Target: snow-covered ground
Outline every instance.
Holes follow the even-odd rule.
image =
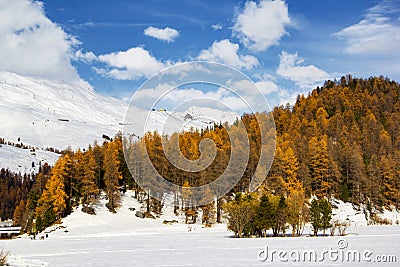
[[[44,164],[46,162],[50,165],[54,165],[59,156],[59,154],[44,150],[40,149],[35,149],[35,151],[28,149],[23,149],[12,146],[1,144],[0,147],[0,168],[7,168],[14,172],[23,174],[24,173],[37,173],[39,169],[40,164]],[[34,167],[32,167],[32,162],[34,163]]]
[[[332,221],[346,222],[353,226],[366,226],[374,223],[368,210],[367,211],[366,205],[356,206],[349,202],[344,202],[340,200],[336,199],[332,199],[332,203],[337,207],[334,207],[333,212]],[[400,224],[400,212],[393,209],[391,210],[385,209],[381,212],[377,210],[375,211],[375,215],[379,217],[380,219],[385,220],[390,224]]]
[[[116,214],[109,213],[104,206],[106,201],[102,199],[96,207],[97,215],[90,215],[82,213],[79,209],[63,220],[62,227],[50,233],[48,238],[43,240],[31,240],[26,236],[12,240],[0,240],[0,247],[12,253],[8,260],[11,266],[169,266],[260,266],[271,265],[271,260],[274,264],[283,265],[315,265],[315,261],[310,262],[306,261],[294,262],[288,255],[282,256],[282,260],[287,259],[287,263],[282,261],[273,252],[285,251],[294,257],[312,251],[316,253],[318,260],[322,258],[324,250],[331,251],[333,255],[331,260],[326,253],[325,259],[319,263],[324,266],[335,265],[360,266],[397,266],[400,259],[400,225],[384,226],[352,226],[347,230],[348,235],[344,237],[310,237],[311,229],[307,227],[302,237],[256,238],[237,239],[232,237],[232,233],[228,231],[225,224],[216,225],[212,228],[204,228],[199,224],[192,226],[190,232],[187,225],[181,223],[170,225],[162,224],[163,220],[181,219],[172,214],[172,207],[167,207],[160,218],[154,219],[139,219],[129,208],[140,209],[140,204],[132,197],[132,193],[128,191],[123,198],[122,205]],[[360,262],[354,262],[346,258],[342,261],[342,255],[353,252],[361,254]],[[397,263],[377,263],[378,256],[385,256],[388,260],[392,255],[396,257]],[[266,245],[269,257],[264,261],[265,255]],[[334,251],[339,251],[337,257]]]

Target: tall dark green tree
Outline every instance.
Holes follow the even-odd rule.
[[[271,228],[275,216],[273,206],[269,199],[269,197],[265,194],[264,193],[260,199],[260,203],[256,209],[256,215],[255,213],[254,223],[256,228],[260,233],[262,235],[265,237],[268,229]]]
[[[314,199],[311,202],[310,214],[310,218],[311,224],[313,228],[314,235],[317,236],[318,232],[322,227],[322,222],[320,206],[319,205],[318,200]]]
[[[281,196],[276,210],[275,216],[276,218],[275,225],[273,225],[273,232],[274,236],[278,236],[281,231],[282,231],[284,235],[286,231],[287,215],[287,206],[286,201],[284,196]]]
[[[332,211],[332,207],[326,198],[319,200],[319,207],[321,214],[321,227],[323,231],[324,236],[325,234],[327,229],[331,227]]]

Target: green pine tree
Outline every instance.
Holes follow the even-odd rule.
[[[319,207],[321,214],[321,227],[323,231],[324,236],[326,232],[327,231],[325,230],[332,226],[330,222],[332,218],[332,208],[330,204],[327,199],[324,198],[319,201]]]
[[[321,228],[322,227],[322,223],[321,212],[318,200],[314,199],[311,202],[310,215],[310,219],[312,227],[313,227],[314,235],[317,236],[318,232]]]
[[[268,196],[264,194],[260,199],[260,203],[257,208],[254,220],[254,223],[257,230],[265,237],[266,237],[266,232],[270,227],[271,229],[274,214],[273,213],[273,206],[271,202],[270,201]]]

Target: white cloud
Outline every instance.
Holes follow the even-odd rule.
[[[274,92],[278,92],[279,90],[279,88],[274,82],[270,81],[259,81],[255,83],[257,87],[261,90],[262,93],[267,95],[272,93]]]
[[[240,81],[236,81],[233,83],[229,83],[227,86],[233,90],[240,95],[244,95],[249,97],[254,94],[254,85],[260,90],[262,94],[266,95],[270,94],[279,90],[279,88],[274,82],[267,80],[262,80],[255,82],[254,83],[249,80],[238,80]]]
[[[210,48],[202,50],[198,55],[197,59],[202,60],[213,61],[223,63],[233,67],[248,69],[250,69],[258,65],[259,63],[257,58],[253,56],[249,55],[239,55],[238,53],[239,45],[232,43],[227,39],[219,41],[215,41]]]
[[[225,97],[225,96],[230,93],[223,88],[219,88],[216,92],[212,91],[204,92],[201,90],[194,88],[188,88],[186,89],[176,89],[165,95],[165,99],[169,100],[176,103],[180,103],[185,101],[189,101],[193,99],[199,99],[201,98],[210,99],[214,100],[219,101]]]
[[[400,21],[398,17],[394,18],[389,14],[399,13],[399,10],[389,1],[384,1],[379,4],[367,10],[366,14],[362,20],[356,24],[349,26],[334,34],[337,37],[346,41],[348,46],[343,50],[349,54],[368,54],[369,56],[378,55],[395,55],[399,53],[400,49]]]
[[[280,93],[281,89],[279,86],[272,81],[268,80],[251,81],[246,79],[244,80],[237,80],[232,82],[230,81],[225,85],[229,90],[229,92],[234,92],[229,96],[225,96],[223,99],[223,103],[227,103],[228,106],[241,107],[239,108],[246,111],[247,104],[255,110],[253,111],[260,111],[268,109],[264,101],[260,98],[264,97],[267,101],[274,100],[275,96]]]
[[[284,105],[287,103],[294,103],[296,97],[299,93],[298,91],[290,93],[287,89],[277,85],[274,81],[278,78],[270,74],[267,73],[257,78],[260,80],[255,81],[254,84],[250,80],[244,80],[236,81],[227,85],[228,87],[233,89],[237,93],[246,99],[246,101],[258,110],[266,110],[265,104],[259,98],[260,94],[255,93],[254,89],[254,85],[255,84],[267,101],[271,108],[272,107],[278,105]]]
[[[89,63],[97,60],[97,56],[92,52],[91,51],[87,52],[82,52],[82,50],[79,50],[75,52],[75,56],[74,59],[77,60],[84,61],[82,62]]]
[[[299,57],[297,53],[293,54],[290,54],[284,51],[280,55],[280,61],[279,66],[277,70],[277,74],[285,78],[293,81],[299,86],[303,89],[311,89],[311,87],[332,77],[333,76],[313,65],[303,66],[304,58]]]
[[[219,103],[236,111],[247,108],[246,103],[240,98],[228,90],[222,87],[219,88],[215,91],[204,91],[196,87],[181,89],[179,89],[172,85],[168,84],[160,84],[156,88],[148,89],[143,89],[139,91],[135,97],[142,104],[151,107],[155,102],[158,105],[170,107],[175,107],[184,103],[194,103],[203,100],[202,104],[212,108],[217,108],[215,103]]]
[[[190,87],[180,86],[181,82],[176,79],[161,79],[165,82],[153,84],[151,81],[135,93],[135,106],[149,109],[155,102],[159,107],[164,107],[170,110],[179,105],[190,102],[202,103],[206,106],[215,108],[216,103],[219,103],[234,110],[239,113],[247,112],[251,112],[250,107],[256,111],[262,111],[268,109],[268,105],[266,105],[263,99],[267,99],[277,103],[277,98],[279,99],[281,88],[271,80],[261,80],[254,82],[248,79],[240,79],[227,77],[220,83],[216,83],[217,87],[206,85],[202,82],[190,84]],[[193,78],[193,70],[189,70],[188,75]]]
[[[63,29],[46,17],[42,2],[29,1],[2,0],[0,3],[0,40],[0,69],[16,72],[24,75],[39,76],[50,79],[79,80],[79,76],[75,68],[72,66],[70,61],[73,56],[72,49],[80,43],[72,36],[63,31]]]
[[[274,1],[270,0],[262,0],[258,5],[256,2],[250,1],[246,2],[244,9],[238,12],[234,19],[233,34],[248,48],[254,51],[262,51],[268,49],[270,46],[278,44],[279,40],[286,34],[285,27],[290,24],[290,20],[288,12],[288,8],[284,1],[278,0]]]
[[[148,51],[141,47],[134,47],[125,51],[121,51],[102,55],[98,56],[98,60],[108,65],[106,69],[102,68],[96,70],[99,74],[121,80],[131,80],[138,79],[144,77],[149,77],[154,74],[166,67],[169,63],[164,63],[158,60],[153,56]]]
[[[298,95],[303,94],[303,92],[301,91],[290,91],[287,89],[280,89],[278,95],[278,102],[275,104],[280,105],[285,105],[289,103],[289,104],[293,105],[296,101]]]
[[[223,27],[221,23],[217,23],[219,24],[212,24],[211,27],[213,30],[221,30]]]
[[[179,36],[179,32],[177,30],[167,27],[163,29],[158,28],[150,26],[144,30],[144,34],[151,37],[155,38],[162,41],[168,42],[172,42]]]

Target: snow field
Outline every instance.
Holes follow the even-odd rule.
[[[316,265],[316,262],[281,262],[277,258],[261,261],[257,254],[267,246],[270,251],[293,251],[314,250],[318,252],[325,250],[340,250],[337,245],[344,240],[348,246],[345,250],[373,251],[372,257],[383,255],[394,255],[397,259],[397,265],[400,258],[400,225],[382,226],[364,226],[360,224],[352,225],[347,231],[348,235],[344,237],[311,237],[311,228],[307,227],[301,237],[257,238],[246,238],[242,239],[232,238],[232,233],[228,231],[225,224],[217,225],[211,228],[203,228],[200,224],[192,225],[190,232],[187,225],[181,223],[170,225],[166,225],[162,223],[165,219],[170,220],[174,219],[182,222],[183,217],[176,217],[173,213],[173,207],[165,207],[160,218],[152,219],[141,219],[135,216],[136,210],[140,210],[141,205],[132,197],[133,193],[129,191],[123,196],[121,206],[116,214],[110,213],[105,207],[106,199],[101,199],[95,208],[97,215],[86,214],[77,209],[69,216],[63,220],[62,227],[52,232],[57,226],[47,229],[49,237],[43,240],[31,240],[26,236],[12,240],[0,240],[0,246],[11,252],[9,263],[13,266],[165,266],[264,266],[272,263],[283,266],[296,265]],[[325,259],[323,266],[337,265],[360,266],[367,264],[373,266],[397,266],[396,263],[376,263],[337,261],[333,262]],[[352,216],[348,206],[340,203],[338,212],[348,212],[347,216],[352,220],[358,218],[354,211]],[[128,210],[135,207],[135,211]]]

